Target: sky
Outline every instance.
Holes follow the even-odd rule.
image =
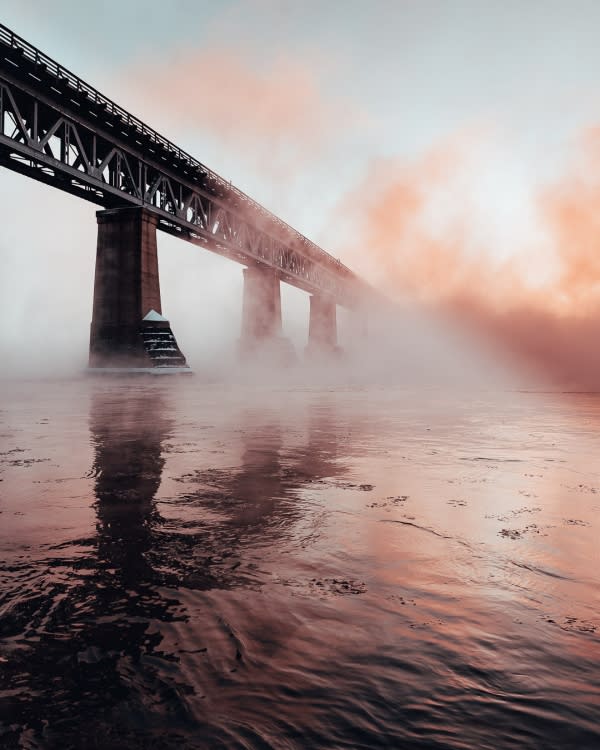
[[[0,0],[0,20],[228,179],[395,298],[414,300],[445,321],[451,319],[511,359],[581,384],[600,378],[600,358],[590,362],[590,339],[600,318],[595,207],[600,191],[600,49],[597,43],[600,3],[584,1],[336,0],[297,3],[290,0],[155,1],[107,0],[101,4]],[[69,362],[87,347],[95,246],[95,207],[0,169],[0,183],[6,220],[0,221],[0,293],[7,302],[0,346],[5,359],[40,365],[56,351]],[[230,346],[240,325],[241,267],[168,237],[158,238],[164,308],[183,347],[206,359]],[[307,295],[283,285],[284,326],[298,347],[305,340],[308,321]],[[17,347],[25,329],[31,345],[26,354]]]

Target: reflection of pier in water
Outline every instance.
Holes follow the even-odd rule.
[[[272,544],[291,532],[295,523],[301,519],[304,510],[298,501],[300,490],[324,479],[344,473],[344,467],[338,463],[338,441],[335,425],[336,416],[330,404],[314,403],[309,408],[307,419],[307,436],[301,435],[290,444],[288,432],[289,424],[281,413],[272,408],[246,408],[237,420],[241,452],[240,464],[224,468],[201,469],[177,479],[187,487],[177,498],[177,505],[192,505],[210,512],[211,547],[218,555],[242,552],[245,545],[264,546]],[[293,433],[294,437],[302,431],[296,428]]]
[[[164,398],[160,392],[150,394],[134,389],[130,391],[94,395],[90,418],[90,430],[95,452],[94,466],[99,562],[104,562],[124,581],[136,582],[152,574],[146,558],[152,547],[153,532],[161,522],[153,500],[160,484],[164,460],[162,456],[162,442],[168,436],[171,425],[165,416]]]
[[[143,747],[136,737],[147,718],[146,695],[158,720],[169,712],[178,723],[185,720],[182,703],[172,699],[175,683],[162,678],[151,660],[168,656],[160,653],[161,636],[150,627],[153,621],[167,622],[186,618],[177,599],[164,596],[156,586],[160,578],[151,556],[160,522],[154,501],[164,463],[160,445],[171,429],[160,393],[145,394],[130,388],[118,393],[100,392],[93,395],[89,425],[95,456],[93,467],[97,536],[63,543],[56,557],[42,560],[43,567],[53,571],[51,590],[38,598],[39,612],[23,614],[31,620],[15,623],[15,631],[25,633],[25,645],[11,664],[11,684],[20,687],[6,708],[15,731],[15,747],[57,748],[70,747]]]

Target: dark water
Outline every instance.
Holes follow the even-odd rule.
[[[263,389],[207,385],[194,378],[182,382],[82,382],[4,385],[0,416],[0,744],[4,748],[600,748],[600,397],[513,393],[458,395],[385,389]]]

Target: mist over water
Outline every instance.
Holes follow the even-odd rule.
[[[254,747],[594,748],[600,741],[597,719],[600,697],[597,538],[600,478],[596,466],[600,404],[594,395],[558,402],[555,395],[471,388],[470,393],[450,388],[281,383],[212,383],[196,378],[4,382],[0,426],[0,744],[6,748]]]
[[[0,256],[5,264],[0,279],[0,295],[3,301],[0,337],[1,379],[59,377],[70,378],[81,373],[87,366],[92,306],[97,227],[94,206],[20,176],[10,174],[12,192],[5,196],[5,215],[16,215],[24,201],[37,204],[37,221],[25,229],[21,221],[4,221],[0,233]],[[420,309],[404,296],[395,311],[366,309],[366,315],[357,315],[338,307],[338,339],[347,357],[337,365],[313,367],[304,363],[304,350],[308,341],[309,294],[281,283],[283,334],[289,337],[301,363],[298,372],[274,373],[271,367],[263,373],[270,381],[339,383],[384,381],[396,384],[421,383],[477,383],[491,387],[497,383],[523,382],[523,377],[510,372],[492,350],[486,354],[455,325]],[[162,306],[182,350],[194,371],[203,376],[236,381],[261,377],[261,367],[242,372],[237,361],[241,323],[243,285],[242,266],[159,231],[158,242]]]

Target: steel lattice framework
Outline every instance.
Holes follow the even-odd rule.
[[[311,293],[328,295],[344,306],[354,307],[361,296],[374,294],[369,287],[344,265],[228,182],[4,26],[0,24],[0,165],[108,208],[130,205],[146,206],[156,212],[159,218],[158,228],[247,265],[263,264],[277,269],[282,279]]]

